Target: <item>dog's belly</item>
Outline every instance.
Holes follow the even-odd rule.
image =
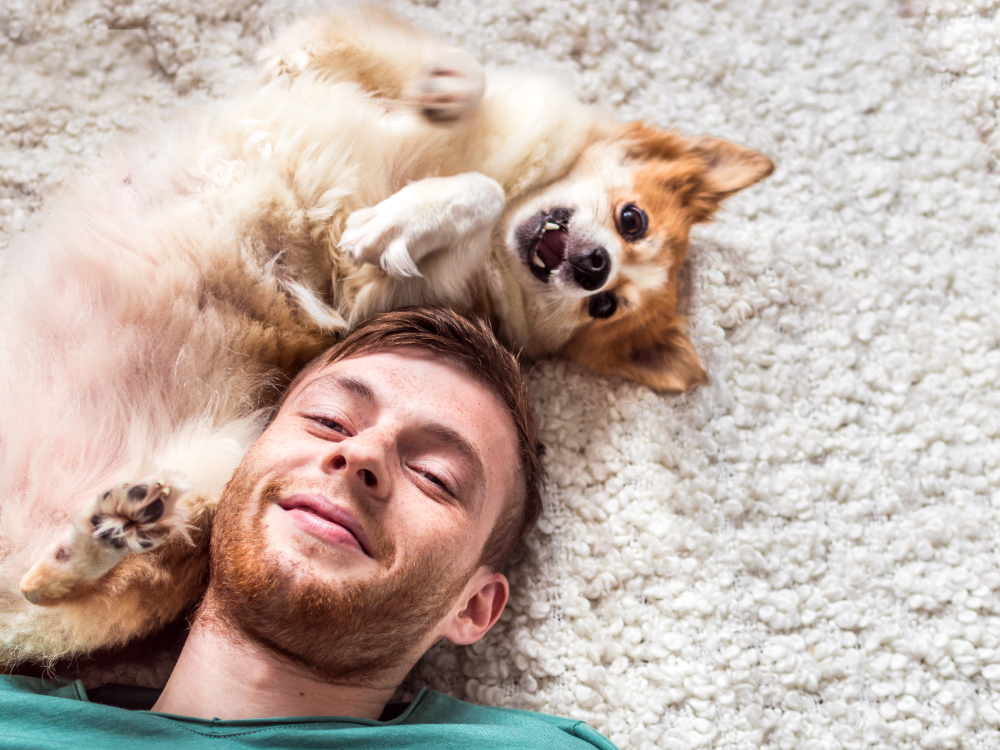
[[[325,105],[337,118],[317,117],[315,99],[282,90],[275,104],[265,95],[211,116],[207,130],[190,129],[179,136],[154,135],[95,180],[69,189],[46,208],[42,228],[27,236],[9,253],[0,276],[0,451],[0,598],[21,599],[15,582],[51,535],[86,498],[148,462],[170,435],[192,420],[219,427],[270,405],[297,370],[332,341],[298,309],[282,287],[278,255],[312,286],[330,285],[332,239],[323,227],[359,205],[377,202],[430,166],[417,156],[440,152],[442,136],[422,125],[413,133],[416,116],[380,105],[346,84],[327,94]],[[310,148],[308,161],[298,160]]]
[[[204,489],[193,501],[209,507],[260,427],[260,409],[270,405],[290,377],[329,341],[300,320],[253,236],[213,225],[196,204],[134,202],[128,191],[121,197],[113,189],[90,196],[82,189],[49,209],[45,229],[24,237],[7,258],[0,285],[0,535],[0,662],[12,658],[7,649],[57,653],[73,643],[17,641],[46,630],[33,620],[53,619],[51,612],[27,604],[17,583],[79,507],[113,484],[170,468]],[[194,520],[206,523],[208,516],[194,512]],[[221,233],[231,239],[227,245],[216,240]]]
[[[44,229],[26,237],[0,270],[0,640],[0,662],[79,651],[124,639],[173,616],[192,594],[199,563],[177,563],[189,547],[130,556],[107,577],[113,598],[93,595],[73,616],[71,603],[43,609],[28,604],[18,587],[22,576],[77,511],[114,484],[176,470],[193,486],[191,518],[205,528],[223,485],[262,425],[263,412],[298,369],[332,341],[322,324],[289,295],[283,281],[296,280],[334,315],[350,321],[361,293],[385,282],[379,270],[350,268],[339,255],[338,241],[348,214],[378,204],[415,179],[476,171],[497,179],[507,191],[527,181],[518,157],[505,167],[492,153],[504,139],[488,117],[461,127],[439,127],[348,85],[314,87],[295,82],[265,87],[243,101],[224,104],[196,125],[150,136],[93,182],[70,189],[46,210]],[[376,290],[368,313],[409,303],[438,301],[417,284]],[[162,603],[160,614],[143,621],[139,599]],[[128,581],[156,581],[137,591]],[[557,160],[545,160],[546,168],[561,172]]]

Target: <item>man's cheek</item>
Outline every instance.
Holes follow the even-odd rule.
[[[272,503],[266,508],[260,521],[260,532],[262,541],[268,550],[278,552],[293,546],[297,546],[296,541],[302,535],[290,520],[287,513],[279,506]]]
[[[411,550],[423,550],[432,555],[436,553],[449,558],[462,558],[474,551],[478,536],[478,530],[468,518],[464,509],[457,504],[437,503],[418,520],[406,521],[401,524],[402,534]]]
[[[263,510],[263,514],[261,520],[261,527],[265,540],[270,544],[273,540],[274,532],[276,527],[280,527],[282,519],[278,515],[283,512],[279,506],[271,504]]]
[[[266,473],[272,476],[277,472],[284,468],[289,461],[289,454],[293,452],[291,440],[282,439],[280,435],[269,435],[266,431],[254,445],[248,455],[258,466],[265,467]]]

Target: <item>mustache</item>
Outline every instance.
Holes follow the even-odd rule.
[[[360,522],[367,536],[373,558],[384,568],[391,568],[396,557],[396,545],[381,520],[368,503],[346,502],[342,500],[345,496],[351,500],[351,493],[325,483],[306,480],[302,481],[284,479],[267,482],[260,493],[258,506],[254,515],[254,524],[259,525],[268,508],[282,498],[296,492],[312,493],[326,497],[333,503],[349,510]]]

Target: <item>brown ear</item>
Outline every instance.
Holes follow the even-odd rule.
[[[703,178],[705,188],[719,200],[726,198],[768,177],[774,170],[774,164],[768,157],[754,150],[720,139],[706,136],[692,140],[691,151],[698,155],[705,161],[706,167]]]
[[[686,335],[680,331],[673,330],[663,339],[655,344],[631,350],[630,361],[623,366],[621,374],[658,392],[685,392],[706,382],[708,378],[696,350]]]

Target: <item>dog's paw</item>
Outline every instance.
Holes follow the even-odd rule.
[[[188,538],[186,517],[182,509],[177,506],[178,500],[191,489],[190,485],[168,476],[135,483],[123,483],[97,496],[85,514],[90,527],[90,534],[97,545],[106,545],[123,552],[140,553],[149,551],[160,545],[174,532]]]
[[[482,174],[472,172],[445,177],[430,177],[411,183],[375,206],[358,210],[349,216],[339,246],[345,258],[356,263],[369,263],[381,266],[389,276],[399,279],[422,277],[417,265],[429,256],[450,249],[461,249],[467,257],[472,257],[470,247],[481,248],[488,239],[485,235],[500,217],[506,200],[504,190],[498,183]]]
[[[377,213],[376,206],[357,210],[350,214],[346,220],[345,229],[339,241],[339,246],[342,252],[347,259],[357,265],[368,263],[377,265],[384,246],[379,242],[384,226],[384,222],[375,221]]]
[[[105,574],[129,554],[147,552],[159,546],[174,533],[191,542],[185,511],[177,502],[192,487],[170,476],[163,476],[149,481],[121,484],[100,494],[83,509],[63,536],[55,540],[21,579],[20,585],[22,593],[31,603],[41,606],[51,606],[62,602]]]
[[[368,263],[381,266],[389,275],[399,279],[421,277],[420,272],[410,254],[409,246],[415,239],[408,230],[416,219],[407,201],[397,199],[398,193],[375,206],[356,211],[348,217],[345,230],[341,237],[339,245],[345,256],[356,264]]]
[[[421,76],[409,87],[408,98],[427,119],[436,122],[449,122],[459,120],[470,114],[482,99],[485,82],[482,66],[470,54],[457,49],[447,49],[441,51],[426,64]]]

